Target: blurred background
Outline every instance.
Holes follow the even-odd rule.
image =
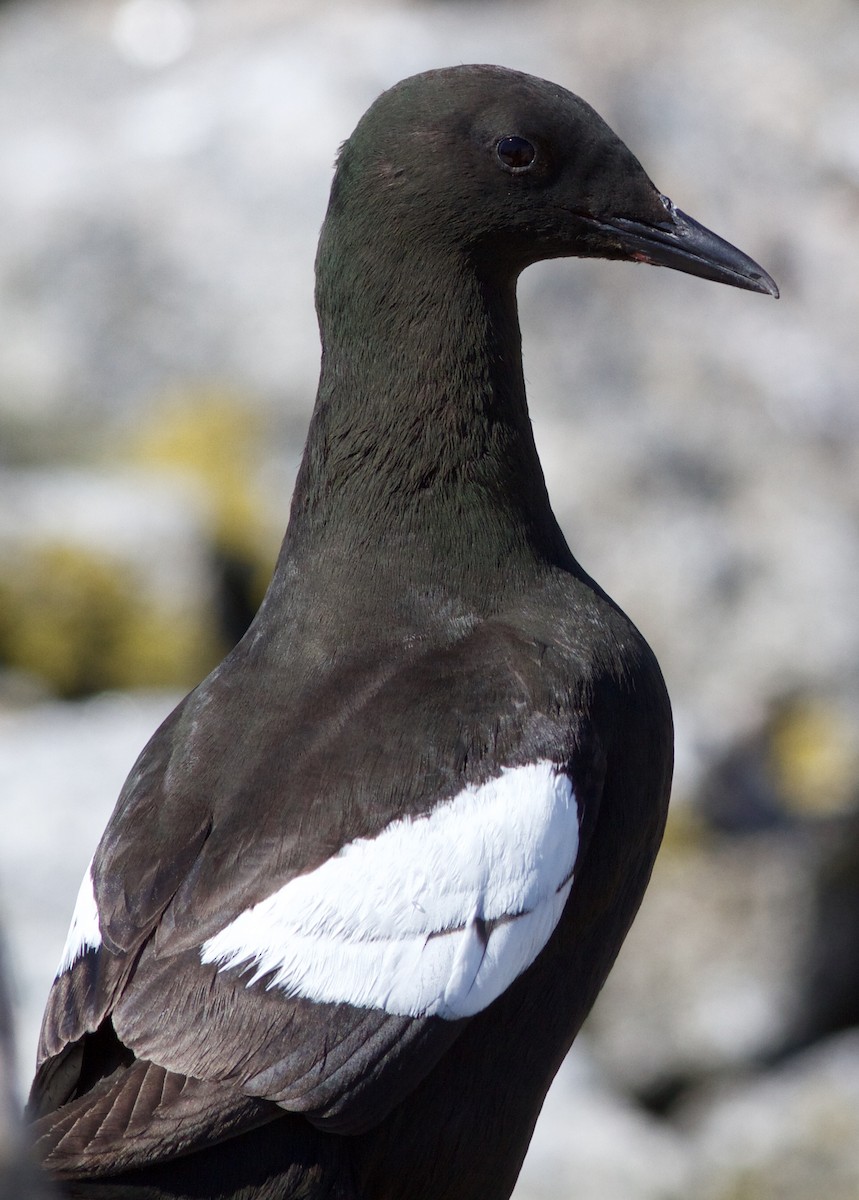
[[[781,284],[780,303],[664,270],[569,260],[529,269],[519,285],[525,360],[534,425],[556,511],[578,558],[643,629],[661,661],[676,708],[677,777],[667,841],[638,922],[593,1016],[551,1092],[515,1197],[521,1200],[855,1200],[859,1190],[859,5],[853,0],[518,0],[514,3],[364,0],[361,5],[289,0],[4,0],[0,7],[0,895],[17,1035],[17,1068],[0,1019],[0,1071],[23,1089],[31,1071],[40,1016],[83,872],[133,759],[163,716],[240,635],[262,594],[278,548],[315,388],[319,348],[312,300],[315,245],[337,148],[377,93],[407,74],[460,61],[496,62],[554,79],[592,102],[676,204],[757,258]]]

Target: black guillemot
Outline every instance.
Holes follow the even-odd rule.
[[[672,767],[672,714],[659,667],[639,632],[573,558],[551,510],[527,414],[515,282],[528,264],[563,255],[649,262],[776,297],[776,285],[754,261],[683,214],[653,186],[635,157],[586,103],[557,85],[495,66],[465,66],[428,72],[402,82],[378,98],[340,152],[317,259],[317,307],[323,347],[319,388],[280,558],[260,611],[240,644],[165,720],[135,763],[86,874],[45,1015],[30,1106],[38,1155],[68,1195],[165,1200],[188,1197],[257,1200],[504,1200],[512,1191],[547,1089],[607,976],[645,890],[664,827]]]

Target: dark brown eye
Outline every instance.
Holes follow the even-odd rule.
[[[534,163],[536,159],[536,149],[530,141],[518,135],[509,135],[500,139],[496,146],[496,152],[499,160],[506,169],[513,173],[520,173],[528,170]]]

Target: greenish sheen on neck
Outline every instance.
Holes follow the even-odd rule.
[[[436,581],[502,569],[530,574],[539,562],[569,560],[569,553],[552,514],[527,412],[513,274],[500,281],[479,270],[468,253],[451,245],[455,238],[404,240],[401,229],[388,239],[386,223],[373,223],[372,237],[364,222],[348,223],[329,212],[317,262],[317,303],[323,347],[320,384],[283,551],[289,557],[301,554],[303,544],[336,557],[389,548],[388,560]]]

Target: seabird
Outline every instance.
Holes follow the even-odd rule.
[[[526,406],[515,290],[518,274],[534,261],[563,256],[645,261],[776,297],[774,281],[748,257],[688,217],[655,188],[634,156],[587,103],[557,85],[495,66],[466,66],[427,72],[396,85],[374,103],[340,152],[317,258],[317,304],[322,344],[320,384],[281,553],[266,597],[246,637],[162,724],[136,761],[84,878],[58,972],[48,999],[30,1105],[39,1157],[72,1196],[269,1200],[503,1200],[512,1191],[548,1086],[603,984],[644,893],[664,826],[672,765],[672,715],[660,670],[642,635],[573,558],[550,507]]]

